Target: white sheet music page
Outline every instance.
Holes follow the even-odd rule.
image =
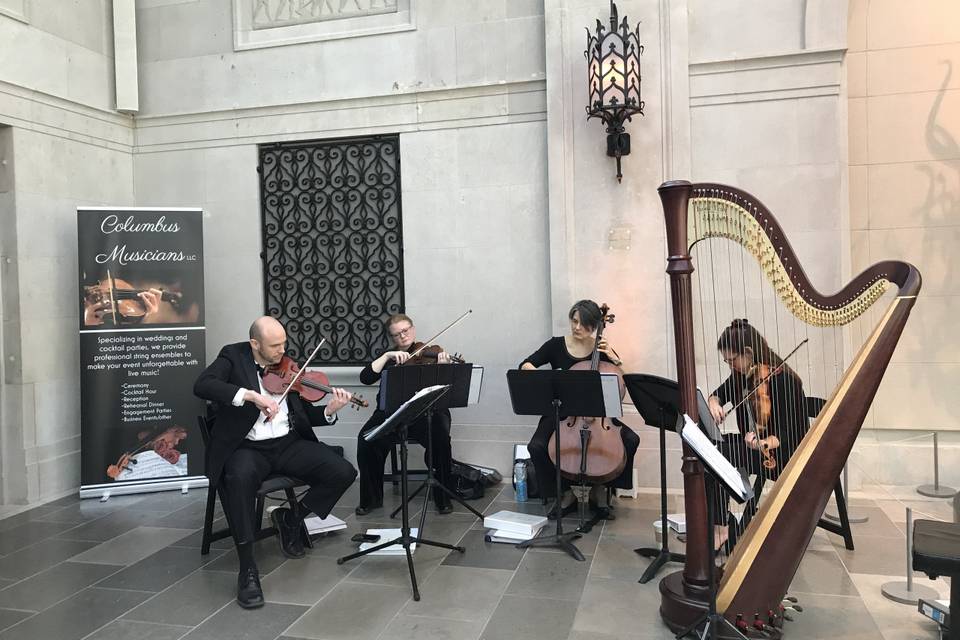
[[[752,490],[744,485],[743,478],[739,472],[721,453],[688,415],[684,414],[684,426],[680,435],[685,443],[693,449],[718,477],[723,484],[737,493],[742,502],[752,497]]]
[[[614,373],[601,373],[601,385],[603,394],[605,410],[605,416],[619,418],[623,416],[623,412],[620,394],[620,387],[619,376]]]

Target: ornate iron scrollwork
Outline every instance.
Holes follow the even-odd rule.
[[[399,141],[398,136],[379,136],[328,141],[310,141],[261,145],[259,166],[263,223],[263,254],[266,313],[280,319],[288,333],[288,354],[302,362],[323,335],[328,341],[317,356],[317,362],[345,365],[365,364],[380,354],[385,346],[384,317],[404,310]]]

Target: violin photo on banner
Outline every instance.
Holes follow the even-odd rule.
[[[187,430],[180,426],[173,426],[141,431],[137,434],[138,446],[120,454],[116,463],[107,467],[106,474],[110,479],[119,481],[158,478],[187,475],[188,455],[177,448],[181,441],[187,438]]]
[[[199,302],[184,294],[180,281],[164,282],[155,277],[143,276],[136,278],[122,279],[108,269],[103,277],[93,282],[82,284],[82,308],[81,312],[82,322],[85,327],[103,326],[176,324],[197,322],[199,316]]]

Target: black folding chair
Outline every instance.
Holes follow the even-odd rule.
[[[272,493],[283,491],[286,497],[285,502],[295,509],[297,504],[296,488],[307,487],[304,482],[291,476],[279,475],[271,475],[263,481],[256,494],[256,515],[259,527],[255,534],[255,540],[260,540],[277,534],[277,530],[274,526],[263,527],[263,515],[266,497]],[[201,555],[208,554],[212,543],[232,535],[228,518],[227,527],[213,532],[213,525],[215,506],[215,493],[208,489],[206,509],[205,513],[202,538]],[[211,423],[203,416],[198,416],[198,424],[205,447],[209,447]],[[224,501],[222,483],[216,491],[223,507]],[[305,544],[312,547],[308,536]],[[212,485],[213,479],[208,478]]]
[[[838,477],[834,490],[834,494],[840,522],[835,523],[823,518],[819,520],[818,527],[842,537],[847,550],[854,550],[854,544],[848,516],[847,505],[841,480]],[[737,539],[737,531],[744,531],[756,513],[766,479],[762,473],[756,475],[753,486],[754,498],[746,504],[743,515],[738,528],[734,517],[730,515],[730,535],[726,547],[728,554],[736,543]],[[808,417],[812,419],[816,418],[827,402],[823,399],[815,397],[806,397],[806,406]]]

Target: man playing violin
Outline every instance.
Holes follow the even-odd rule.
[[[357,515],[365,515],[383,505],[383,489],[384,463],[395,443],[387,437],[368,442],[362,436],[367,432],[383,423],[387,416],[378,408],[365,423],[358,436],[357,455],[360,483],[360,502],[356,510]],[[384,369],[408,362],[412,353],[423,344],[416,342],[416,330],[412,320],[406,314],[394,314],[385,321],[385,327],[394,348],[384,353],[365,367],[360,374],[360,381],[370,386],[379,383]],[[440,482],[449,488],[452,455],[450,433],[451,416],[448,408],[434,413],[430,433],[433,467]],[[427,419],[425,415],[411,425],[408,432],[410,438],[427,448]],[[442,490],[434,488],[434,499],[439,513],[444,514],[452,512],[452,505],[448,497]],[[441,351],[435,354],[437,364],[451,363],[451,356],[445,352]],[[377,407],[381,403],[378,392]]]
[[[286,350],[286,331],[276,319],[266,316],[258,319],[250,326],[249,341],[227,345],[196,381],[193,391],[197,396],[211,402],[216,412],[207,453],[206,470],[213,491],[221,484],[224,491],[224,509],[234,537],[240,564],[237,601],[244,608],[259,608],[264,602],[258,571],[252,554],[257,527],[255,505],[256,492],[264,479],[272,474],[290,475],[308,483],[309,489],[297,504],[275,509],[270,516],[279,533],[281,551],[286,557],[297,558],[305,556],[303,543],[306,533],[302,519],[311,512],[324,519],[355,479],[356,471],[350,463],[316,438],[312,426],[334,424],[338,410],[349,402],[350,395],[342,389],[334,388],[327,406],[314,406],[302,400],[295,391],[282,398],[264,390],[262,378],[266,370],[280,362]]]

